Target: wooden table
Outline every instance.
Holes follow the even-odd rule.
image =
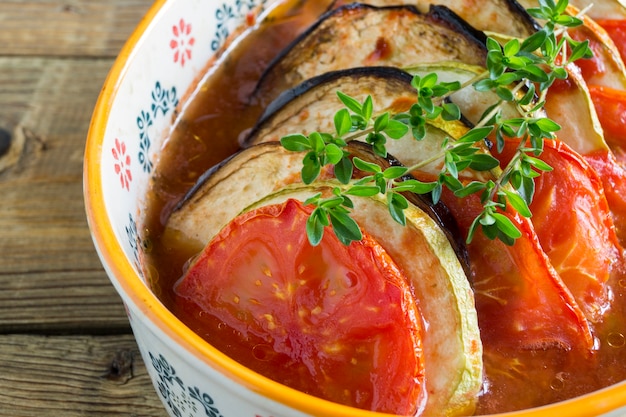
[[[151,0],[0,0],[0,416],[32,416],[167,416],[150,381],[134,340],[120,299],[105,274],[94,249],[87,226],[82,193],[82,162],[89,121],[105,77],[123,43],[151,4]]]

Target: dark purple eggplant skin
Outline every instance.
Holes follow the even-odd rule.
[[[251,104],[265,107],[283,91],[324,72],[367,65],[388,66],[408,66],[418,63],[442,61],[458,61],[474,65],[484,65],[486,61],[485,35],[468,24],[448,8],[441,6],[432,6],[427,14],[420,13],[416,7],[403,5],[399,6],[376,7],[358,3],[351,3],[327,12],[272,60],[262,75],[250,99]],[[375,43],[381,39],[389,43],[390,54],[366,64],[364,57],[376,49]],[[377,19],[386,23],[385,16],[393,16],[399,20],[394,21],[402,30],[391,33],[386,33],[392,25],[376,25]],[[353,28],[357,23],[364,25],[370,30],[357,32]],[[381,34],[368,33],[375,27]],[[345,44],[335,43],[335,39],[342,39]],[[336,45],[330,50],[329,45]],[[354,37],[347,38],[347,34]]]
[[[448,7],[462,19],[472,26],[479,30],[498,32],[503,34],[521,38],[527,37],[540,29],[540,25],[517,0],[473,0],[472,5],[477,12],[472,13],[468,8],[467,0],[360,0],[359,3],[380,7],[403,4],[412,5],[416,7],[422,12],[426,13],[431,6],[437,6]],[[504,27],[484,19],[486,15],[490,15],[489,10],[497,9],[503,20],[510,22]],[[335,0],[331,6],[335,8],[348,4],[358,2],[349,0]]]
[[[308,94],[314,93],[316,89],[323,88],[332,93],[331,101],[337,104],[335,111],[343,107],[334,93],[338,90],[345,92],[341,87],[352,84],[361,85],[366,81],[384,83],[389,89],[393,84],[408,95],[417,93],[411,85],[413,76],[407,72],[398,68],[372,66],[374,67],[358,67],[324,73],[306,80],[293,88],[284,91],[273,101],[267,106],[255,125],[241,142],[242,147],[246,147],[264,139],[259,137],[262,131],[267,130],[273,119],[283,110],[297,99]],[[336,87],[326,87],[331,85],[336,85]],[[373,103],[377,103],[376,96]],[[328,120],[333,120],[331,115]]]
[[[439,22],[440,24],[449,26],[453,30],[464,35],[471,40],[480,48],[485,48],[487,37],[484,32],[478,30],[456,14],[453,10],[445,6],[439,5],[431,5],[428,14],[433,20]]]
[[[442,202],[434,203],[430,194],[402,193],[406,198],[413,204],[429,215],[440,227],[450,242],[467,276],[471,278],[469,263],[469,257],[464,239],[453,216],[447,207]],[[204,192],[204,187],[209,186],[211,182],[215,183],[213,176],[219,173],[221,168],[245,158],[239,158],[242,152],[256,152],[261,153],[274,152],[278,155],[287,153],[278,142],[265,142],[250,147],[235,154],[228,159],[206,171],[183,197],[173,210],[172,215],[176,217],[186,216],[185,211],[188,204],[193,204]],[[366,161],[376,163],[384,169],[391,166],[401,166],[400,162],[390,154],[386,158],[375,154],[369,144],[354,141],[349,143],[346,150],[350,153],[350,157],[358,157]],[[354,170],[353,178],[358,179],[370,174]],[[406,175],[403,180],[413,179],[411,175]],[[228,166],[230,170],[237,169],[237,167]],[[276,163],[280,163],[280,159],[276,159]]]
[[[520,16],[520,19],[526,21],[526,25],[530,34],[541,29],[541,25],[537,22],[517,0],[506,0],[507,5],[513,14]]]
[[[342,85],[367,86],[370,91],[378,89],[366,83],[378,83],[386,88],[392,86],[397,96],[406,97],[416,93],[411,84],[413,76],[403,70],[393,67],[359,67],[349,69],[330,72],[307,80],[294,88],[285,92],[269,105],[263,115],[243,142],[244,147],[256,146],[260,143],[269,141],[276,141],[273,122],[276,117],[284,122],[282,112],[287,112],[289,116],[298,119],[297,111],[302,106],[308,107],[306,103],[291,103],[310,93],[312,100],[322,95],[316,92],[318,88],[334,92],[334,85]],[[468,260],[464,240],[452,215],[446,206],[440,202],[434,205],[431,194],[419,195],[407,192],[406,197],[414,204],[430,215],[446,232],[448,238],[467,272]],[[348,149],[352,156],[358,156],[362,159],[376,163],[382,167],[395,166],[401,165],[398,159],[389,153],[386,158],[374,154],[370,146],[358,141],[352,141]],[[337,110],[342,106],[333,94],[319,99],[331,102],[337,101]],[[291,105],[295,106],[295,112],[287,108]],[[328,120],[333,120],[331,115]],[[407,176],[406,180],[413,177]]]

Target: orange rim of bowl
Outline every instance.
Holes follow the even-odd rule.
[[[142,281],[125,255],[108,220],[103,195],[100,166],[103,139],[112,105],[127,67],[127,61],[146,33],[152,21],[169,0],[156,0],[137,26],[121,50],[106,78],[104,85],[96,104],[87,136],[83,173],[85,206],[89,226],[100,256],[115,277],[118,285],[137,308],[161,331],[165,333],[196,359],[215,369],[225,377],[238,382],[258,394],[300,411],[320,416],[347,417],[363,416],[382,417],[392,415],[361,410],[324,400],[301,392],[265,377],[245,367],[212,346],[186,326],[164,306]],[[552,416],[556,412],[573,417],[581,417],[593,414],[606,413],[626,405],[626,381],[592,393],[562,402],[528,410],[499,414],[493,416],[545,417]]]
[[[196,359],[215,369],[227,378],[238,382],[258,394],[305,413],[340,417],[373,416],[382,417],[386,414],[363,411],[317,398],[280,384],[245,367],[212,346],[186,326],[164,306],[142,281],[125,255],[116,237],[107,215],[104,201],[100,163],[102,152],[102,142],[113,102],[119,89],[120,83],[127,69],[127,61],[143,38],[151,23],[168,0],[156,0],[124,45],[108,74],[94,110],[86,142],[84,170],[84,195],[87,218],[92,235],[100,256],[112,275],[116,278],[116,283],[126,296],[156,328],[165,333],[187,353],[194,355]]]

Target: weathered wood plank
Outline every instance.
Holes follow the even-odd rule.
[[[152,0],[115,0],[94,2],[90,0],[54,1],[56,0],[10,1],[0,1],[0,55],[43,56],[85,56],[112,57],[116,55],[132,31],[139,22],[152,3]]]
[[[77,334],[97,334],[130,333],[130,329],[121,300],[102,271],[80,271],[58,272],[39,271],[28,274],[16,274],[9,277],[0,275],[0,334],[32,332],[30,333],[53,334],[66,333]]]
[[[79,184],[81,180],[84,145],[90,120],[97,98],[107,74],[112,64],[113,59],[60,59],[38,58],[14,58],[0,57],[0,104],[0,127],[12,134],[11,157],[3,156],[2,160],[11,159],[3,167],[5,171],[10,165],[9,179],[30,181],[38,179],[49,182],[57,180]],[[3,181],[7,178],[3,171]]]
[[[2,335],[0,339],[0,361],[2,368],[0,375],[0,415],[16,417],[62,416],[67,417],[120,416],[167,417],[166,413],[153,387],[132,336],[78,336],[74,337],[60,336],[50,337],[26,335]]]
[[[111,59],[0,58],[0,127],[12,138],[10,147],[0,159],[0,332],[53,331],[75,332],[81,329],[96,332],[127,331],[127,325],[121,302],[105,274],[94,249],[87,225],[82,194],[82,162],[89,121],[103,82],[112,63]]]

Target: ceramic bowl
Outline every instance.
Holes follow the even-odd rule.
[[[162,140],[167,136],[174,109],[181,105],[215,53],[250,13],[257,13],[269,7],[266,0],[159,0],[154,4],[122,50],[107,79],[95,110],[86,146],[84,177],[85,202],[89,224],[98,254],[110,279],[123,300],[138,346],[156,390],[169,414],[178,417],[187,416],[236,417],[355,416],[381,415],[338,405],[309,396],[269,380],[245,368],[207,344],[170,313],[150,290],[139,264],[141,247],[137,228],[149,179],[159,155]],[[626,394],[626,384],[622,383],[599,392],[556,405],[510,414],[517,417],[554,416],[626,415]]]

